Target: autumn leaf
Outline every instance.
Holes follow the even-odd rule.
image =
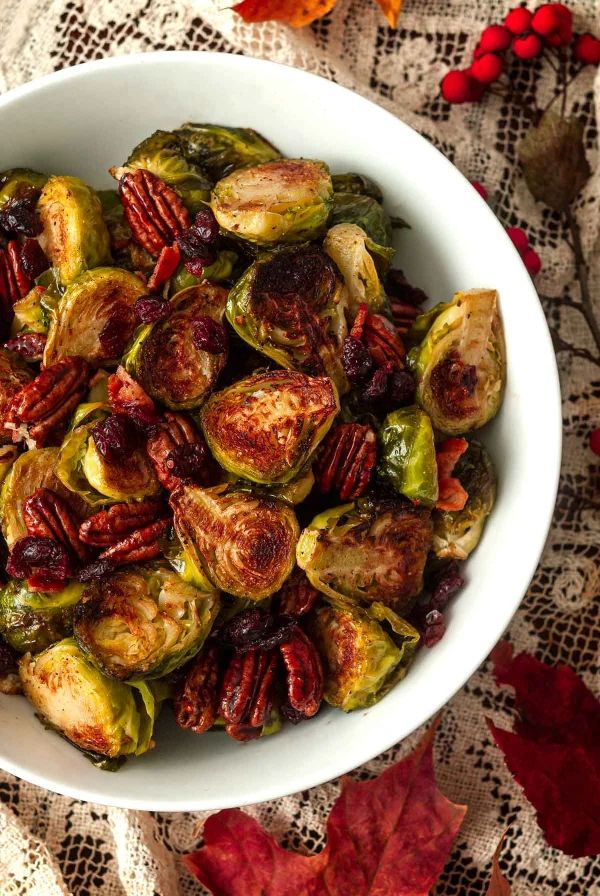
[[[530,129],[522,140],[519,147],[519,155],[527,185],[534,198],[542,201],[555,210],[564,212],[583,187],[590,176],[591,170],[586,158],[583,137],[583,126],[578,119],[564,119],[551,111],[547,111],[537,126]]]
[[[505,831],[500,839],[493,856],[492,865],[492,875],[486,896],[511,896],[512,891],[510,885],[500,870],[499,865],[499,861],[504,841],[507,831]]]
[[[453,804],[438,790],[433,769],[432,743],[437,725],[436,720],[413,753],[372,780],[363,783],[344,778],[341,793],[333,807],[327,823],[327,845],[317,856],[298,855],[281,848],[256,821],[240,810],[224,810],[210,817],[204,827],[204,847],[183,859],[189,869],[215,896],[370,896],[427,896],[440,873],[467,808]]]
[[[338,0],[244,0],[231,8],[249,23],[271,21],[280,21],[296,27],[305,26],[327,14],[335,5]],[[402,0],[376,0],[392,28],[396,27]]]
[[[520,715],[514,726],[514,733],[502,730],[488,720],[488,725],[496,743],[504,753],[507,766],[536,810],[538,822],[549,845],[575,857],[592,856],[600,853],[600,702],[568,666],[550,667],[524,652],[513,659],[511,649],[504,644],[492,654],[496,683],[511,685],[515,690],[515,705]]]

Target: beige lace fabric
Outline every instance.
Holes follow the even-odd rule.
[[[520,113],[493,99],[480,105],[449,108],[439,100],[439,80],[448,68],[461,64],[485,24],[501,20],[512,3],[499,0],[405,0],[398,31],[389,29],[373,0],[340,0],[332,13],[310,28],[296,31],[274,24],[247,26],[217,0],[0,0],[0,92],[41,75],[86,60],[153,50],[196,49],[242,53],[287,63],[335,80],[391,110],[430,140],[470,178],[486,184],[503,224],[525,227],[545,266],[537,282],[550,323],[569,344],[598,355],[580,312],[565,306],[560,297],[577,297],[572,258],[559,217],[532,201],[516,166],[516,146],[526,124]],[[87,896],[189,896],[206,892],[187,872],[178,855],[199,847],[203,813],[161,814],[108,809],[58,796],[0,772],[0,892],[5,896]],[[451,896],[486,893],[492,854],[503,829],[511,825],[502,856],[515,896],[592,896],[600,879],[600,859],[573,860],[549,848],[535,822],[535,813],[511,778],[485,726],[484,715],[509,728],[512,700],[496,687],[486,663],[447,706],[436,746],[438,778],[443,791],[456,802],[469,804],[469,812],[435,893]],[[542,660],[571,665],[598,695],[600,688],[598,657],[600,464],[587,447],[588,430],[600,424],[600,367],[570,351],[559,355],[564,404],[564,466],[555,520],[539,569],[508,633],[517,651],[529,650]],[[247,810],[287,847],[312,851],[322,847],[326,817],[338,792],[339,781]],[[592,274],[592,291],[599,295],[600,268],[598,264],[600,181],[596,123],[600,118],[600,79],[591,68],[578,78],[572,90],[573,109],[585,122],[590,162],[595,173],[579,201],[578,214]],[[548,69],[531,65],[520,68],[521,88],[535,90],[540,107],[551,97],[553,78]],[[372,777],[403,756],[417,742],[417,734],[355,772],[361,778]],[[578,30],[600,32],[600,0],[582,0],[572,5]]]

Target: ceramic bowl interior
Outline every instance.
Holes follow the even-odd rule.
[[[328,708],[300,727],[287,726],[279,735],[241,746],[220,732],[197,736],[176,728],[170,709],[165,709],[155,730],[156,748],[114,774],[99,771],[60,737],[42,728],[24,698],[0,696],[0,766],[48,789],[83,799],[116,806],[165,811],[214,809],[267,800],[311,787],[360,765],[408,735],[447,702],[484,660],[509,623],[529,583],[544,544],[556,494],[560,454],[560,399],[555,360],[544,316],[530,278],[495,215],[453,165],[417,133],[385,111],[337,85],[290,68],[233,55],[167,52],[91,63],[47,77],[0,97],[0,170],[17,166],[80,176],[100,189],[115,185],[106,169],[124,161],[133,146],[157,128],[172,128],[189,119],[254,127],[291,156],[324,159],[334,172],[361,171],[381,183],[389,212],[406,218],[412,229],[397,231],[397,265],[436,302],[450,299],[456,290],[491,286],[499,291],[508,349],[508,385],[502,411],[482,435],[497,464],[500,482],[497,503],[480,544],[466,566],[467,587],[447,610],[447,634],[433,650],[421,650],[406,679],[374,708],[348,714]]]

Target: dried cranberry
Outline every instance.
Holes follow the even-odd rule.
[[[427,648],[431,648],[441,640],[445,632],[445,622],[442,614],[438,609],[433,609],[425,616],[423,633],[424,643]]]
[[[19,233],[33,237],[38,235],[41,231],[42,227],[36,212],[37,203],[41,192],[33,188],[9,201],[0,213],[0,227],[9,232]]]
[[[293,617],[287,616],[281,616],[276,619],[268,612],[257,607],[245,610],[238,614],[216,632],[216,640],[224,646],[230,647],[242,652],[258,649],[270,649],[289,640],[296,627],[297,623]]]
[[[117,463],[123,459],[129,458],[139,446],[139,436],[133,421],[123,414],[113,414],[97,424],[91,430],[94,441],[98,451],[109,463]]]
[[[146,296],[137,300],[133,307],[134,313],[139,321],[147,324],[154,323],[167,317],[172,309],[169,301],[156,296]]]
[[[95,560],[78,571],[75,577],[76,581],[80,583],[85,583],[96,579],[100,579],[112,573],[116,567],[114,561],[107,558]]]
[[[41,361],[46,341],[46,335],[39,333],[29,333],[27,334],[20,334],[13,339],[5,343],[3,347],[19,355],[29,361]]]
[[[461,590],[464,585],[464,581],[461,577],[459,563],[455,560],[451,560],[445,563],[430,576],[427,583],[432,590],[429,605],[434,609],[440,610]]]
[[[388,383],[390,375],[393,370],[393,365],[390,363],[380,368],[375,373],[372,378],[363,389],[360,397],[362,402],[367,403],[380,401],[385,397],[388,390]]]
[[[211,209],[205,209],[198,212],[195,219],[193,227],[201,240],[207,245],[211,245],[215,243],[219,235],[219,226]]]
[[[208,449],[204,442],[191,443],[177,446],[170,452],[166,460],[166,468],[184,483],[208,486],[206,464],[208,457]]]
[[[192,244],[187,244],[183,237],[179,239],[180,248],[188,258],[185,263],[185,267],[187,271],[195,276],[201,276],[201,273],[196,273],[199,269],[203,269],[213,264],[217,257],[217,252],[214,247],[205,245],[195,246]]]
[[[388,295],[395,297],[418,307],[429,300],[424,291],[417,287],[412,286],[407,280],[402,270],[397,269],[393,269],[389,271],[385,281],[385,290]]]
[[[19,261],[23,271],[31,280],[35,280],[45,271],[49,268],[49,263],[44,253],[36,239],[26,239],[21,247]]]
[[[191,260],[186,262],[184,266],[186,271],[193,276],[199,279],[202,279],[205,265],[203,261],[197,260]]]
[[[296,725],[308,718],[305,714],[291,706],[287,700],[280,705],[280,713],[283,718],[295,725]]]
[[[229,339],[227,331],[224,326],[205,314],[193,319],[192,325],[194,346],[200,351],[204,351],[214,354],[221,354],[227,352],[229,347]]]
[[[102,329],[98,338],[103,351],[107,357],[112,359],[121,357],[131,334],[132,327],[132,323],[129,317],[123,314],[117,314],[108,320]]]
[[[10,575],[20,579],[28,579],[30,587],[39,591],[61,590],[69,574],[69,560],[64,547],[49,537],[27,536],[20,539],[14,544],[5,569]]]
[[[359,381],[369,374],[373,366],[373,361],[366,345],[359,339],[351,335],[344,340],[342,355],[342,360],[343,368],[349,380],[354,383]]]
[[[389,385],[389,393],[390,403],[395,407],[405,406],[413,403],[415,398],[416,384],[413,376],[407,370],[395,371],[391,374]]]
[[[19,658],[19,654],[8,644],[4,641],[0,641],[0,675],[4,675],[16,671],[17,667],[17,662]]]

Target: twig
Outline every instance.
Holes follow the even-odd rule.
[[[582,304],[579,302],[575,302],[567,297],[559,296],[549,296],[538,293],[539,297],[545,301],[561,305],[563,307],[568,307],[576,310],[583,314],[584,310]]]
[[[589,350],[575,346],[563,340],[555,328],[549,327],[555,352],[557,355],[561,352],[567,352],[576,357],[584,359],[600,368],[600,357],[595,357]]]
[[[582,312],[593,337],[598,352],[600,355],[600,329],[594,313],[589,287],[589,273],[582,246],[580,229],[576,218],[571,208],[568,208],[565,214],[567,222],[571,235],[578,279],[580,287]]]

